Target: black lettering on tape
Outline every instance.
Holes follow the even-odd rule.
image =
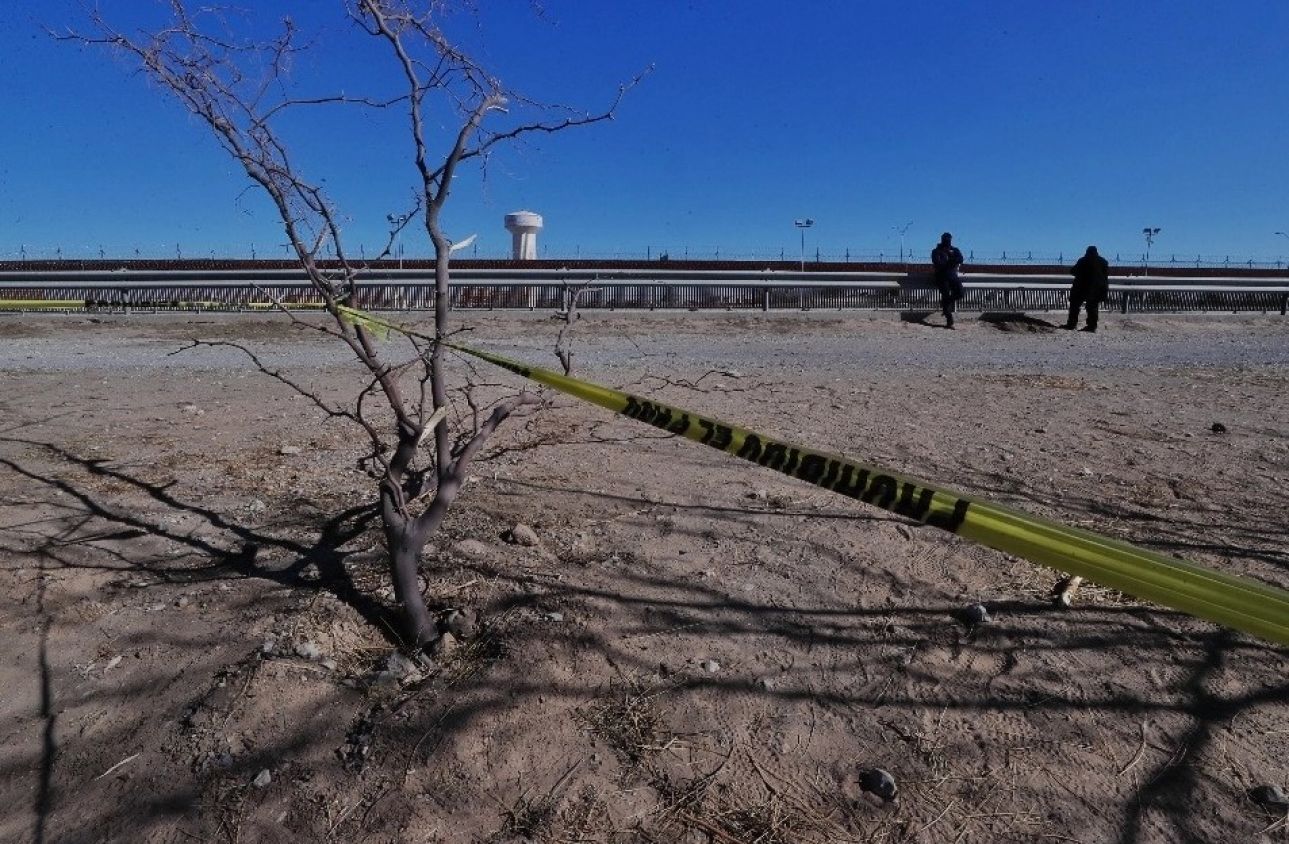
[[[712,422],[708,420],[700,418],[698,421],[699,425],[705,430],[700,442],[705,445],[710,443],[714,434],[716,425]]]
[[[955,533],[962,525],[968,512],[970,502],[960,498],[955,500],[954,506],[951,514],[945,514],[941,512],[932,512],[926,522],[929,525],[941,528]]]
[[[875,505],[884,509],[888,509],[896,497],[897,491],[897,483],[894,478],[880,473],[874,477],[871,486],[865,491],[862,500]]]
[[[867,484],[870,472],[866,470],[855,471],[854,467],[845,464],[842,468],[842,476],[834,486],[833,490],[843,495],[856,499],[861,499]],[[852,483],[852,474],[856,475]]]
[[[748,432],[745,437],[742,445],[737,453],[738,457],[753,461],[757,461],[761,454],[761,443],[758,436]]]
[[[631,418],[638,418],[641,407],[640,402],[633,396],[627,395],[627,405],[620,413]]]
[[[658,406],[656,414],[651,423],[656,427],[666,430],[672,421],[672,412],[670,408],[663,406]]]
[[[784,474],[793,475],[797,466],[800,455],[799,451],[793,447],[789,453],[788,459],[783,469]]]
[[[732,441],[732,429],[723,425],[715,425],[715,434],[710,443],[711,446],[723,450],[727,449]]]
[[[768,442],[765,446],[758,461],[761,465],[774,470],[779,470],[783,464],[786,456],[786,449],[784,445],[778,443]]]
[[[837,460],[829,460],[827,472],[823,479],[817,483],[821,486],[830,489],[837,475],[840,465]]]
[[[812,484],[817,484],[822,476],[824,471],[826,462],[824,458],[818,455],[808,453],[802,456],[797,475],[800,479],[804,480]]]
[[[929,510],[934,491],[929,488],[920,488],[920,495],[919,488],[914,484],[906,482],[901,485],[900,497],[894,508],[895,512],[920,521],[924,520]],[[914,499],[916,494],[918,496],[916,502]]]
[[[682,412],[680,418],[666,429],[671,433],[681,435],[686,434],[690,426],[690,421],[688,415]]]

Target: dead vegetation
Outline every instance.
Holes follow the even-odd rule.
[[[579,714],[586,726],[629,766],[638,766],[651,754],[667,747],[670,741],[660,709],[660,699],[670,691],[673,687],[651,683],[641,676],[611,680],[605,693],[581,710]]]

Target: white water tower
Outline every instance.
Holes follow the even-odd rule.
[[[505,227],[512,235],[512,259],[517,260],[533,260],[537,258],[537,233],[543,228],[543,220],[541,216],[531,211],[518,211],[505,215],[504,221]]]

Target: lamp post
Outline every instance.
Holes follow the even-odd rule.
[[[1146,248],[1144,274],[1148,276],[1149,272],[1149,261],[1150,249],[1153,244],[1154,238],[1161,232],[1161,228],[1157,227],[1146,227],[1141,230],[1146,243]]]
[[[802,272],[804,272],[804,240],[805,230],[813,226],[815,221],[809,217],[805,219],[798,219],[794,221],[794,225],[800,230],[800,250],[800,267]]]
[[[391,214],[387,214],[387,220],[391,227],[391,234],[395,239],[394,250],[398,258],[398,269],[403,269],[403,255],[401,247],[401,231],[411,217],[411,214]]]
[[[900,263],[904,264],[904,239],[907,231],[914,222],[910,221],[901,227],[897,226],[891,228],[899,233],[899,245]]]

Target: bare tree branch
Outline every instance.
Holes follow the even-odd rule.
[[[86,11],[89,32],[66,31],[55,38],[106,47],[126,60],[197,119],[271,202],[291,248],[329,318],[323,323],[298,318],[278,296],[264,293],[297,326],[324,333],[345,344],[368,377],[348,408],[337,405],[265,363],[245,346],[225,341],[193,341],[193,345],[224,345],[240,349],[260,371],[284,384],[331,417],[359,425],[371,441],[371,453],[358,461],[361,468],[377,476],[380,510],[397,599],[405,615],[407,641],[419,647],[438,635],[417,584],[418,555],[457,495],[471,464],[487,439],[518,408],[540,404],[540,398],[524,392],[495,403],[486,417],[470,384],[479,382],[472,364],[466,371],[468,420],[459,413],[453,421],[444,343],[455,334],[448,317],[450,244],[440,220],[462,161],[485,156],[502,142],[610,120],[626,92],[639,82],[640,76],[621,86],[607,109],[594,115],[542,104],[511,92],[440,29],[438,22],[454,4],[447,0],[334,0],[359,37],[376,39],[387,49],[388,91],[302,93],[291,72],[299,57],[315,45],[290,18],[279,21],[259,40],[235,34],[255,27],[231,25],[233,15],[250,22],[257,10],[230,10],[169,0],[169,22],[153,31],[127,34],[112,27],[96,7]],[[400,331],[393,343],[406,344],[411,354],[404,361],[363,322],[346,315],[349,306],[361,306],[361,283],[372,263],[354,260],[346,247],[342,219],[321,182],[306,179],[282,132],[286,115],[325,106],[345,106],[337,114],[405,108],[415,186],[411,211],[391,221],[389,237],[375,261],[387,257],[401,233],[415,221],[425,226],[435,254],[434,323],[431,332]],[[516,125],[494,130],[485,124],[505,113],[507,102],[547,116],[529,120],[505,116]],[[560,335],[566,373],[572,365],[566,337],[571,318]],[[432,435],[430,454],[420,447]]]

